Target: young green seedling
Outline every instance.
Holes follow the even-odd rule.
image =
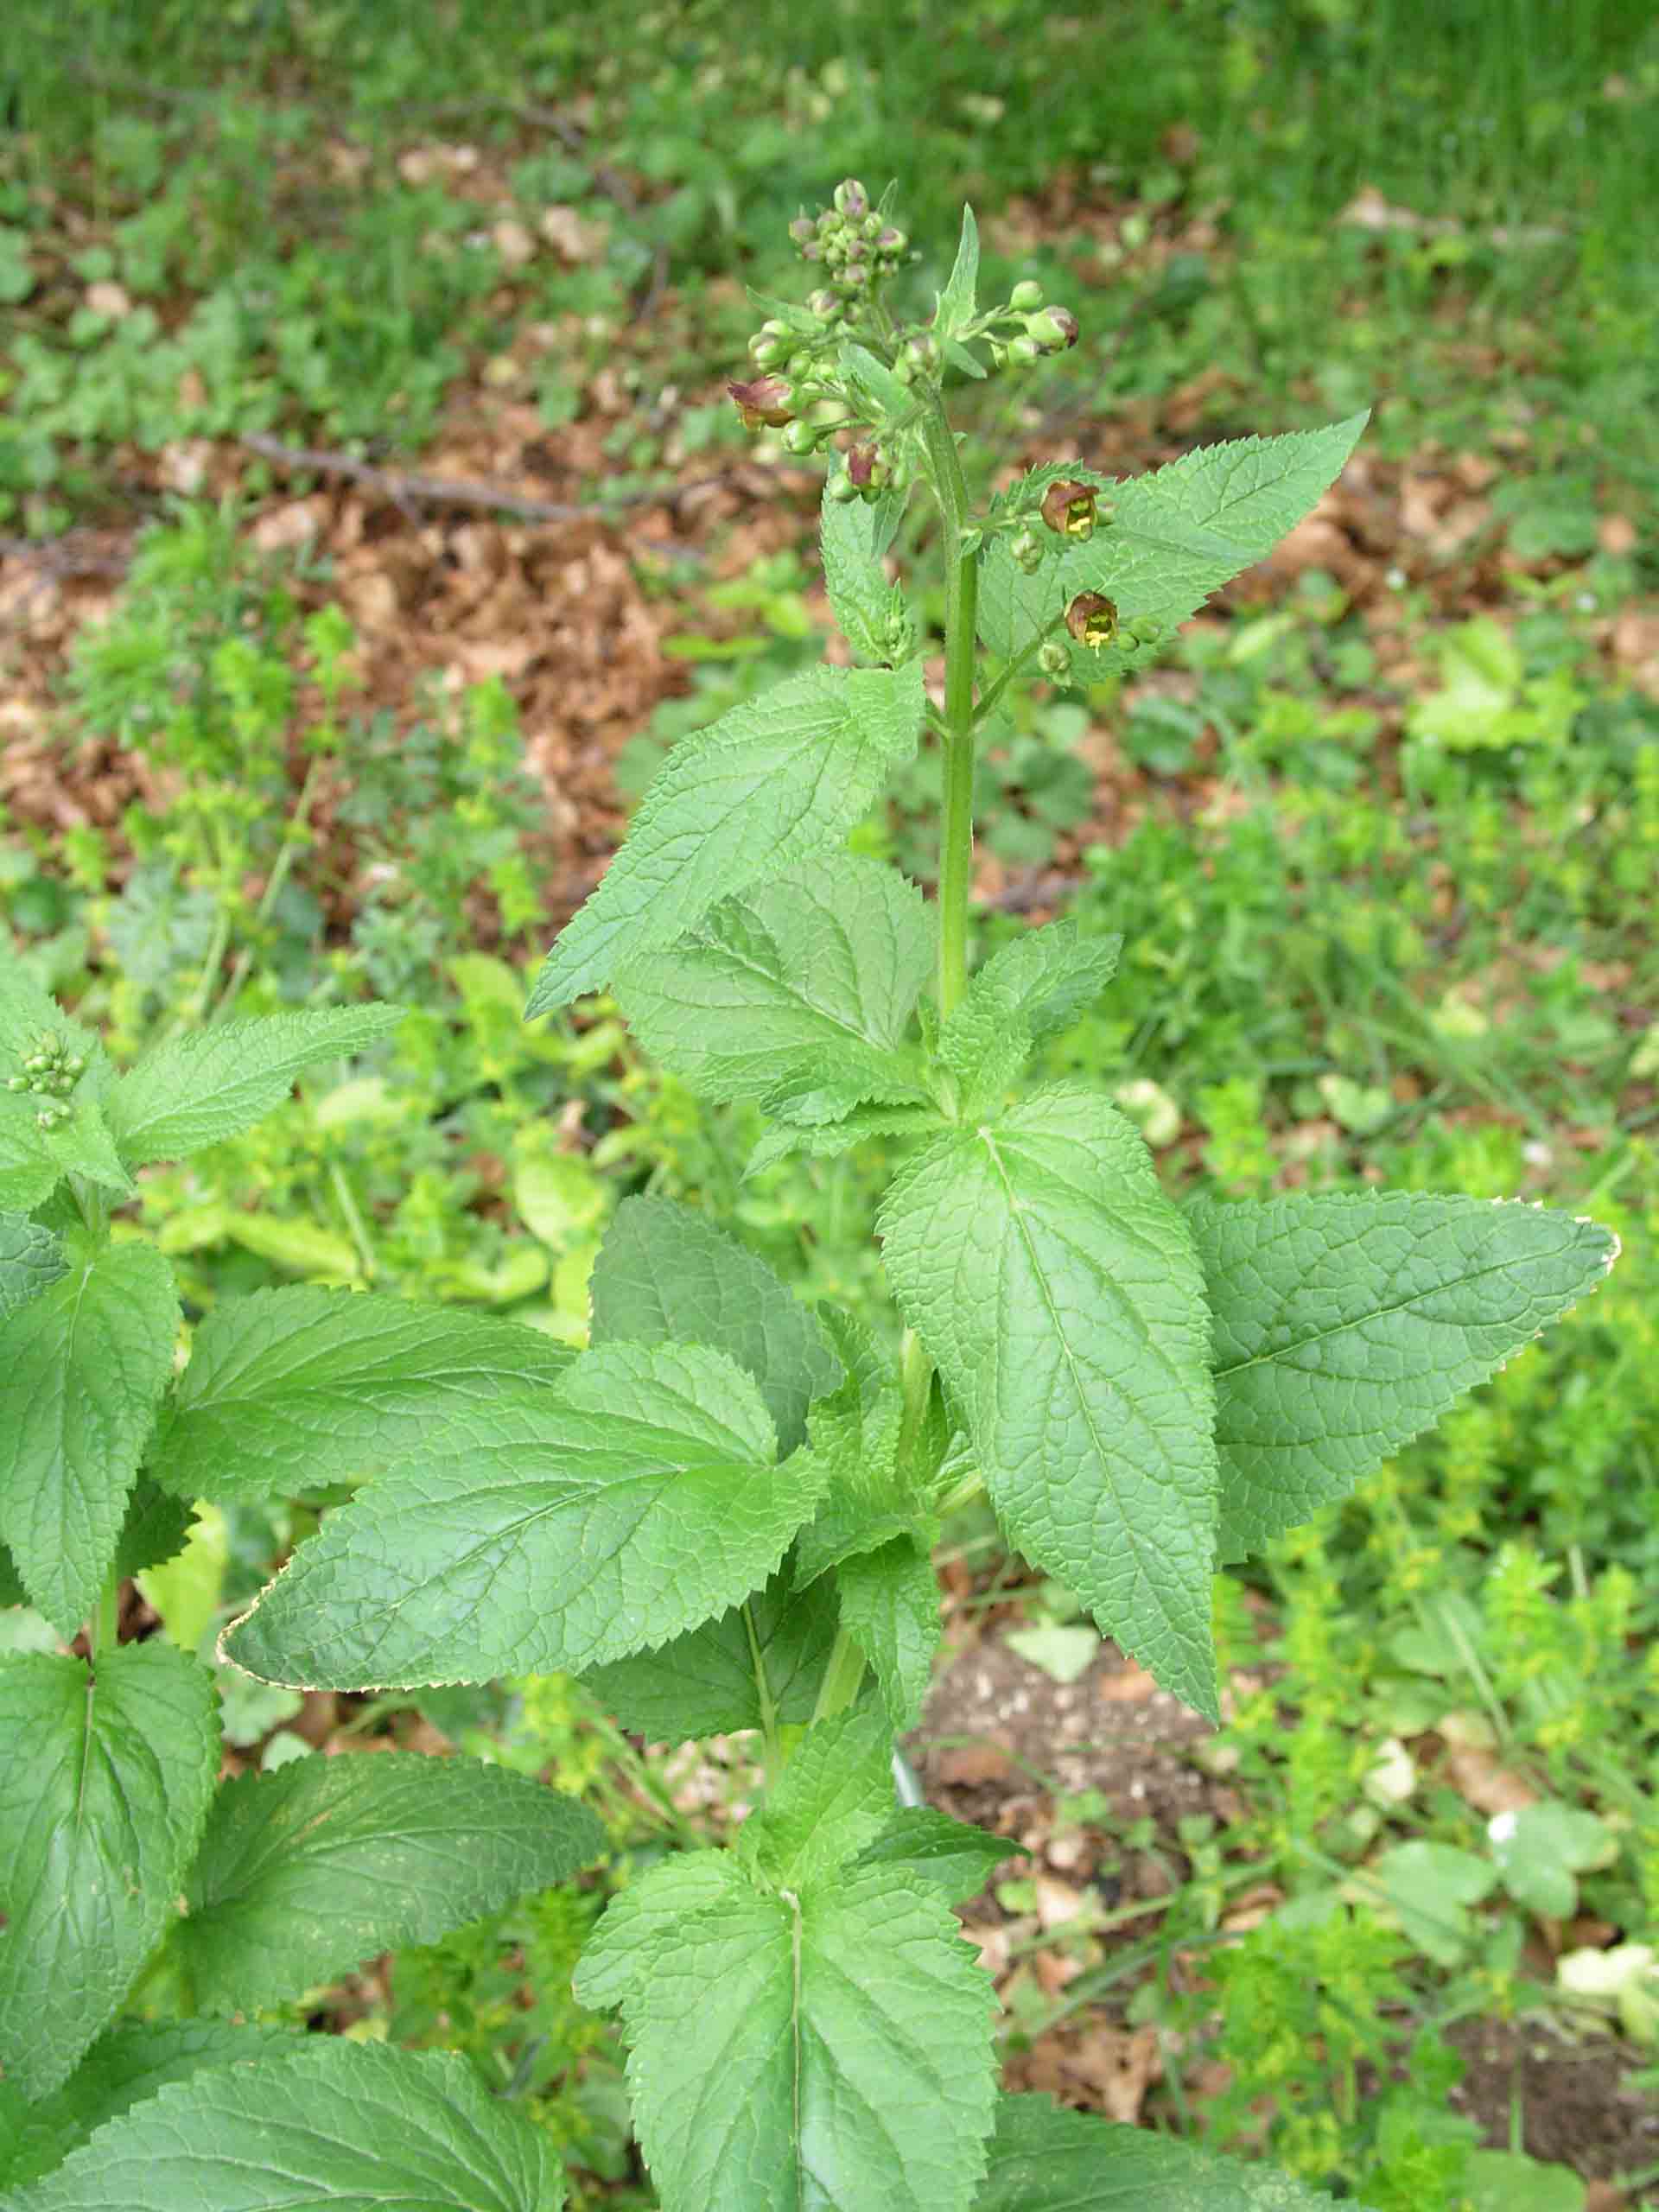
[[[377,1298],[281,1291],[217,1308],[170,1382],[171,1310],[150,1255],[61,1224],[33,1185],[14,1198],[17,1306],[0,1328],[0,1395],[88,1356],[76,1313],[41,1271],[143,1264],[150,1320],[119,1358],[120,1405],[75,1453],[54,1435],[0,1461],[1,1520],[34,1601],[66,1629],[98,1599],[97,1684],[103,1682],[123,1497],[139,1459],[179,1497],[226,1500],[361,1479],[225,1640],[229,1657],[267,1681],[363,1691],[568,1669],[652,1742],[755,1731],[768,1789],[734,1846],[661,1860],[611,1905],[578,1973],[578,1993],[623,2018],[638,2134],[664,2212],[1055,2212],[1076,2205],[1313,2207],[1315,2191],[996,2089],[991,1991],[950,1910],[1007,1852],[1002,1840],[893,1801],[892,1745],[918,1719],[940,1630],[930,1554],[944,1510],[983,1489],[1014,1546],[1077,1594],[1103,1630],[1202,1714],[1219,1713],[1210,1608],[1216,1570],[1338,1498],[1600,1280],[1617,1247],[1595,1224],[1531,1207],[1402,1192],[1175,1205],[1136,1130],[1091,1084],[1023,1080],[1031,1056],[1110,986],[1117,941],[1052,923],[969,969],[975,750],[1002,699],[1021,682],[1083,684],[1132,665],[1309,511],[1341,467],[1362,424],[1219,446],[1124,484],[1065,461],[981,500],[966,482],[943,387],[1067,349],[1078,327],[1031,283],[982,308],[973,215],[930,319],[903,320],[906,234],[851,179],[791,230],[817,284],[804,306],[770,299],[734,402],[796,455],[830,450],[820,528],[826,586],[855,665],[798,674],[676,747],[599,887],[559,938],[533,992],[532,1014],[608,986],[646,1048],[710,1100],[756,1100],[770,1122],[755,1163],[882,1138],[903,1154],[876,1225],[903,1332],[896,1358],[850,1313],[808,1307],[701,1211],[645,1197],[621,1205],[594,1269],[590,1348],[571,1359],[508,1323],[462,1344],[454,1318]],[[18,2200],[21,2208],[326,2205],[364,2190],[433,2205],[546,2212],[563,2189],[537,2138],[438,2063],[341,2044],[154,2062],[173,2083],[112,2119],[105,2044],[73,2069],[158,1938],[228,1994],[207,1908],[173,1906],[200,1821],[176,1804],[139,1866],[148,1916],[45,2064],[19,2058],[36,1988],[0,1936],[0,2048],[25,2094],[68,2096],[110,2123]],[[943,772],[938,899],[846,843],[927,732]],[[82,1179],[160,1156],[122,1092],[101,1124],[56,1090],[29,1115],[28,1148]],[[942,695],[929,694],[923,628],[886,564],[906,498],[918,488],[935,507],[945,613]],[[47,1872],[18,1848],[37,1796],[0,1787],[12,1928]],[[86,1520],[73,1570],[29,1548],[40,1511]],[[45,1726],[6,1688],[0,1662],[0,1727]],[[230,1901],[226,1945],[251,1941]]]

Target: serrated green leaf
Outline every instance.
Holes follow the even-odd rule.
[[[780,1893],[802,1891],[836,1873],[873,1841],[893,1815],[892,1730],[881,1711],[866,1706],[813,1724],[795,1750],[760,1810],[740,1830],[737,1855],[759,1879]]]
[[[887,1828],[859,1853],[857,1866],[896,1866],[936,1884],[951,1904],[959,1904],[977,1894],[996,1867],[1011,1859],[1028,1855],[1018,1842],[957,1821],[931,1807],[907,1808],[891,1815]]]
[[[1176,1694],[1213,1719],[1217,1700],[1210,1624],[1217,1486],[1204,1284],[1185,1224],[1161,1192],[1143,1142],[1125,1119],[1084,1084],[1058,1084],[1037,1090],[996,1122],[943,1137],[899,1171],[881,1210],[885,1262],[899,1303],[967,1416],[991,1497],[1014,1544],[1075,1591],[1102,1627]]]
[[[735,1890],[687,1914],[667,1898],[657,1927],[633,1946],[620,1974],[637,2132],[665,2212],[800,2212],[800,2208],[903,2206],[906,2212],[968,2212],[993,2113],[992,1990],[937,1886],[894,1868],[872,1867],[843,1873],[795,1898]],[[596,1971],[610,1980],[605,1923],[601,1925]],[[576,1979],[579,1994],[594,1988],[586,1958]]]
[[[186,2020],[117,2027],[98,2039],[60,2090],[23,2112],[10,2139],[0,2139],[0,2185],[16,2188],[48,2173],[102,2126],[172,2082],[211,2068],[289,2056],[302,2047],[300,2036],[288,2028]]]
[[[953,338],[976,315],[976,287],[979,261],[979,243],[976,223],[971,206],[964,204],[957,253],[950,278],[939,296],[932,327],[937,336]]]
[[[192,1659],[158,1641],[101,1652],[95,1671],[78,1658],[40,1654],[0,1658],[0,2067],[29,2097],[45,2096],[62,2082],[120,2003],[163,1929],[207,1815],[219,1754],[212,1678]]]
[[[933,960],[933,925],[919,891],[880,862],[842,854],[810,861],[721,904],[677,944],[623,973],[615,989],[621,1009],[645,1052],[696,1090],[715,1099],[766,1099],[782,1092],[830,1084],[847,1092],[854,1105],[867,1098],[926,1100],[919,1064],[904,1054],[906,1030]]]
[[[17,2201],[16,2212],[558,2212],[566,2201],[562,2162],[550,2138],[509,2104],[487,2094],[470,2062],[447,2053],[416,2054],[336,2037],[308,2037],[303,2050],[251,2065],[204,2068],[129,2110]]]
[[[580,1357],[555,1394],[505,1393],[446,1426],[334,1513],[224,1639],[225,1655],[258,1679],[301,1687],[406,1688],[534,1672],[582,1671],[658,1644],[718,1616],[768,1579],[817,1500],[817,1472],[798,1459],[774,1467],[774,1428],[755,1382],[726,1356],[702,1347],[613,1344]]]
[[[118,1158],[105,1117],[86,1079],[67,1101],[70,1118],[43,1131],[38,1125],[41,1100],[28,1094],[16,1095],[0,1091],[0,1207],[20,1212],[30,1211],[43,1203],[64,1176],[73,1173],[124,1197],[134,1188]]]
[[[0,1215],[0,1321],[39,1295],[63,1275],[67,1266],[60,1240],[50,1231],[21,1216]]]
[[[161,1416],[147,1466],[156,1479],[177,1495],[222,1502],[274,1496],[354,1477],[390,1459],[454,1414],[487,1403],[498,1389],[550,1388],[568,1369],[572,1354],[543,1332],[505,1319],[372,1294],[296,1285],[226,1301],[213,1308],[195,1332],[191,1357]]]
[[[970,981],[967,992],[940,1028],[939,1057],[960,1085],[962,1118],[972,1119],[996,1104],[1038,1043],[1071,1026],[1105,988],[1115,972],[1122,939],[1117,936],[1083,938],[1069,919],[1024,932],[994,956]]]
[[[175,1558],[188,1541],[194,1510],[194,1502],[174,1497],[141,1474],[130,1499],[116,1552],[115,1573],[117,1580],[129,1579]]]
[[[810,1721],[837,1629],[838,1613],[833,1585],[824,1580],[804,1592],[792,1591],[788,1564],[741,1605],[660,1647],[587,1673],[582,1681],[621,1726],[654,1742],[672,1743],[759,1728],[764,1725],[756,1655],[775,1722],[786,1726]]]
[[[894,373],[862,345],[844,340],[838,351],[838,365],[842,374],[870,404],[874,415],[891,420],[914,410],[914,397]]]
[[[585,1947],[573,1979],[573,1989],[580,2002],[593,2010],[612,2011],[649,1990],[658,1952],[674,1944],[680,1927],[695,1915],[722,1904],[743,1903],[753,1891],[734,1853],[704,1848],[679,1853],[660,1860],[611,1898],[596,1930]]]
[[[840,1561],[878,1548],[894,1538],[917,1534],[919,1512],[902,1478],[897,1458],[904,1414],[902,1395],[895,1382],[885,1384],[868,1404],[858,1382],[852,1378],[814,1408],[808,1425],[813,1454],[825,1470],[823,1500],[813,1521],[797,1540],[796,1586],[803,1590]]]
[[[1211,1301],[1222,1481],[1221,1556],[1236,1559],[1340,1497],[1597,1285],[1618,1255],[1618,1239],[1592,1222],[1517,1203],[1497,1205],[1465,1197],[1399,1192],[1279,1198],[1263,1204],[1201,1201],[1187,1212]]]
[[[944,1125],[944,1117],[934,1106],[856,1106],[833,1122],[815,1127],[780,1123],[767,1130],[755,1146],[744,1168],[747,1176],[754,1176],[798,1151],[818,1158],[835,1157],[862,1142],[876,1138],[904,1138],[932,1135]]]
[[[973,2212],[1324,2212],[1335,2200],[1278,2171],[1209,2153],[1152,2131],[1056,2107],[1045,2096],[1015,2094],[999,2100],[996,2130],[990,2146],[988,2173],[974,2203]]]
[[[369,1005],[235,1020],[165,1041],[115,1084],[108,1099],[107,1118],[122,1160],[129,1167],[188,1154],[251,1126],[284,1102],[301,1071],[323,1060],[348,1058],[396,1028],[405,1016],[399,1007]]]
[[[1219,586],[1258,561],[1313,507],[1343,467],[1368,418],[1363,414],[1323,429],[1266,439],[1249,438],[1199,448],[1149,475],[1120,483],[1070,464],[1037,471],[1002,496],[1002,504],[1024,503],[1045,482],[1065,477],[1094,484],[1109,497],[1115,512],[1085,542],[1059,544],[1031,575],[1020,570],[1001,531],[988,542],[982,561],[977,606],[979,633],[991,652],[1005,661],[1021,652],[1080,591],[1102,592],[1117,605],[1122,620],[1152,617],[1171,630],[1192,616]],[[1077,683],[1093,682],[1134,658],[1119,644],[1095,653],[1062,634]]]
[[[761,1260],[696,1209],[666,1199],[637,1197],[623,1200],[604,1240],[591,1277],[592,1343],[595,1350],[613,1343],[697,1343],[724,1353],[755,1379],[776,1426],[780,1450],[786,1457],[801,1444],[810,1403],[836,1387],[842,1370],[813,1313]]]
[[[858,658],[872,665],[904,663],[916,649],[915,628],[899,586],[889,582],[875,550],[871,510],[861,501],[831,499],[826,486],[821,505],[820,546],[824,583],[836,621]]]
[[[929,1552],[906,1535],[842,1560],[836,1570],[843,1624],[874,1670],[890,1722],[897,1730],[909,1729],[918,1723],[942,1637],[938,1586]]]
[[[0,1531],[35,1605],[68,1636],[93,1611],[115,1553],[142,1452],[172,1365],[179,1314],[176,1288],[168,1261],[147,1244],[128,1243],[106,1248],[0,1322]]]
[[[571,1875],[605,1851],[604,1828],[583,1806],[530,1779],[473,1761],[395,1752],[372,1758],[306,1759],[268,1775],[246,1774],[219,1790],[186,1885],[187,1916],[174,1927],[169,1944],[200,2007],[251,2012],[327,1980],[385,1949],[433,1942],[453,1929]]]
[[[784,682],[677,746],[657,775],[606,875],[550,952],[531,996],[526,1016],[543,1014],[603,984],[644,954],[664,949],[697,924],[714,905],[816,854],[835,849],[873,804],[892,769],[913,753],[924,711],[921,664],[918,660],[896,671],[812,669]]]

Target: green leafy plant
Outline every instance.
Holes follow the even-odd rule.
[[[108,1312],[111,1357],[88,1354],[79,1290],[25,1287],[0,1375],[119,1374],[108,1420],[72,1452],[30,1442],[3,1484],[24,1584],[63,1628],[95,1607],[98,1669],[124,1665],[106,1621],[123,1496],[143,1449],[162,1492],[228,1505],[308,1484],[359,1483],[223,1639],[230,1660],[274,1685],[393,1690],[556,1670],[579,1675],[623,1726],[658,1743],[747,1730],[759,1737],[766,1793],[732,1846],[661,1858],[609,1905],[576,1970],[577,1996],[623,2018],[636,2133],[665,2212],[856,2203],[955,2212],[1329,2202],[1291,2180],[995,2092],[992,1997],[950,1911],[1007,1853],[1006,1841],[893,1800],[892,1743],[918,1715],[940,1631],[930,1553],[947,1508],[985,1493],[1009,1539],[1171,1691],[1216,1718],[1215,1572],[1338,1498],[1603,1277],[1617,1242],[1593,1224],[1522,1205],[1408,1192],[1176,1205],[1135,1127],[1085,1076],[1022,1085],[1026,1063],[1109,988],[1120,946],[1063,922],[1020,935],[969,973],[976,753],[1006,697],[1027,681],[1080,686],[1132,665],[1306,512],[1343,464],[1362,423],[1198,452],[1142,480],[1115,484],[1073,462],[1040,467],[982,505],[969,498],[942,384],[1064,353],[1077,326],[1032,279],[982,308],[973,215],[929,321],[903,320],[906,233],[852,179],[791,231],[818,283],[804,307],[769,298],[735,403],[798,457],[834,444],[821,529],[830,600],[856,666],[798,672],[672,750],[601,886],[556,942],[530,1000],[536,1015],[607,984],[645,1047],[694,1090],[764,1109],[755,1165],[882,1136],[912,1147],[880,1209],[882,1256],[904,1328],[896,1350],[829,1301],[815,1310],[703,1213],[651,1196],[620,1205],[594,1264],[588,1349],[413,1306],[301,1287],[217,1306],[175,1379],[162,1273],[128,1243],[66,1249],[66,1269],[131,1268],[155,1287]],[[339,2043],[227,2066],[221,2053],[120,2114],[20,2199],[20,2209],[231,2202],[292,2207],[401,2194],[426,2206],[556,2207],[561,2185],[541,2147],[449,2063]],[[28,1214],[64,1173],[116,1175],[220,1130],[213,1103],[268,1033],[227,1026],[188,1038],[78,1106],[50,1052],[22,1057],[19,1082],[48,1085],[6,1125],[45,1179],[13,1199]],[[168,1925],[192,1836],[182,1796],[146,1819],[122,1962],[58,1981],[98,1993],[24,2087],[55,2094],[161,1933],[200,1987],[242,1988],[191,1908]],[[943,781],[938,901],[847,844],[927,730]],[[934,501],[944,613],[943,704],[930,700],[917,607],[883,565],[909,490]],[[13,1851],[5,1971],[45,1885],[26,1853]],[[30,1548],[54,1483],[77,1534],[62,1558]],[[233,1799],[212,1867],[259,1850],[259,1823]],[[85,1662],[53,1657],[54,1696],[85,1701]],[[246,1111],[276,1101],[250,1077]]]

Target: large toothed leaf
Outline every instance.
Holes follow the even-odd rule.
[[[60,2089],[22,2113],[9,2138],[0,2126],[0,2186],[17,2187],[50,2172],[101,2126],[168,2085],[211,2068],[292,2056],[302,2047],[300,2035],[291,2029],[194,2019],[118,2026],[99,2038]]]
[[[508,2102],[489,2094],[471,2063],[450,2054],[417,2054],[334,2037],[308,2037],[305,2049],[255,2064],[204,2068],[127,2111],[16,2202],[16,2212],[559,2212],[566,2199],[562,2162],[551,2139]]]
[[[933,961],[933,926],[920,893],[892,868],[843,853],[806,862],[717,906],[688,936],[620,976],[616,995],[631,1027],[649,1055],[710,1098],[762,1098],[808,1087],[840,1090],[854,1104],[865,1096],[921,1097],[918,1070],[900,1057],[907,1025]]]
[[[107,1116],[123,1160],[130,1166],[180,1157],[250,1127],[283,1103],[301,1071],[322,1061],[347,1058],[397,1027],[404,1011],[394,1006],[370,1005],[235,1020],[184,1034],[160,1046],[115,1084],[107,1103]]]
[[[772,1891],[795,1892],[826,1884],[878,1835],[893,1816],[892,1729],[880,1710],[867,1706],[814,1724],[792,1754],[759,1813],[743,1825],[737,1847],[738,1856]]]
[[[915,632],[899,587],[887,582],[876,541],[876,524],[869,507],[861,501],[831,499],[826,484],[820,515],[820,545],[824,582],[836,622],[860,661],[871,664],[896,664],[906,660],[915,648]]]
[[[95,1671],[74,1657],[33,1654],[0,1661],[0,2063],[6,2078],[35,2098],[56,2088],[116,2010],[168,1923],[208,1808],[219,1755],[216,1701],[211,1676],[190,1657],[158,1641],[101,1653]]]
[[[213,1309],[196,1331],[190,1360],[161,1417],[148,1464],[157,1479],[181,1497],[225,1501],[289,1493],[383,1467],[453,1414],[486,1403],[499,1389],[555,1382],[572,1355],[540,1332],[501,1319],[371,1294],[296,1286],[226,1301]]]
[[[837,1386],[842,1370],[813,1313],[762,1261],[697,1210],[665,1199],[636,1196],[622,1202],[606,1236],[591,1277],[592,1342],[595,1349],[615,1342],[702,1344],[728,1355],[756,1380],[778,1430],[779,1448],[786,1456],[802,1442],[809,1403]]]
[[[942,1027],[938,1052],[961,1087],[963,1117],[969,1118],[995,1105],[1037,1044],[1070,1027],[1101,993],[1116,969],[1121,937],[1079,938],[1075,923],[1066,920],[1024,932],[993,957],[973,977],[964,996]]]
[[[0,1090],[0,1206],[13,1211],[29,1211],[44,1202],[65,1175],[77,1175],[125,1198],[134,1187],[118,1155],[103,1111],[86,1077],[66,1101],[70,1116],[43,1129],[38,1117],[45,1110],[40,1097]]]
[[[673,1743],[762,1727],[766,1718],[762,1693],[776,1724],[802,1725],[810,1719],[839,1622],[834,1586],[825,1580],[804,1592],[792,1592],[788,1564],[745,1604],[653,1650],[645,1651],[584,1675],[584,1682],[622,1726],[655,1742]]]
[[[60,1240],[50,1231],[20,1216],[0,1215],[0,1321],[34,1299],[64,1274],[67,1266]]]
[[[908,2212],[969,2212],[993,2113],[992,1993],[938,1888],[897,1868],[845,1870],[804,1893],[763,1895],[722,1878],[722,1894],[693,1911],[677,1888],[647,1929],[638,1912],[620,1929],[623,1957],[613,1955],[608,1913],[577,1974],[577,1993],[593,2003],[620,2001],[629,2038],[636,2129],[664,2212],[776,2212],[901,2206]]]
[[[219,1789],[186,1886],[187,1916],[174,1929],[170,1943],[200,2006],[251,2012],[328,1980],[387,1948],[435,1941],[445,1932],[569,1876],[605,1850],[602,1826],[584,1807],[529,1779],[472,1761],[393,1753],[373,1758],[304,1759],[268,1776],[245,1775]]]
[[[960,1822],[929,1807],[919,1807],[893,1813],[881,1834],[859,1854],[858,1866],[898,1865],[938,1885],[951,1904],[961,1903],[978,1893],[997,1866],[1023,1855],[1025,1848],[1007,1839]]]
[[[1057,2107],[1043,2095],[1012,2094],[1000,2099],[987,2178],[974,2202],[974,2212],[1325,2212],[1336,2200],[1274,2169],[1212,2154],[1154,2132]]]
[[[1222,1491],[1222,1556],[1239,1558],[1342,1496],[1599,1283],[1618,1254],[1618,1239],[1593,1222],[1519,1203],[1496,1205],[1471,1198],[1402,1192],[1278,1198],[1264,1204],[1199,1202],[1187,1214],[1211,1299]]]
[[[67,1635],[93,1611],[115,1554],[140,1457],[172,1364],[180,1308],[171,1268],[155,1249],[133,1242],[106,1248],[0,1321],[0,1531],[34,1604]]]
[[[1204,1285],[1186,1225],[1160,1192],[1143,1141],[1120,1114],[1084,1085],[1062,1083],[1036,1091],[998,1120],[939,1139],[899,1172],[882,1208],[883,1255],[899,1303],[968,1417],[991,1497],[1014,1542],[1077,1593],[1101,1625],[1171,1690],[1212,1718],[1217,1711],[1210,1623],[1217,1488]]]
[[[579,1358],[555,1393],[505,1393],[448,1424],[327,1521],[225,1640],[227,1656],[260,1679],[305,1687],[410,1687],[554,1670],[581,1671],[662,1643],[721,1614],[767,1580],[816,1502],[818,1474],[804,1459],[776,1467],[774,1428],[754,1381],[722,1354],[701,1347],[614,1344]]]
[[[1262,559],[1314,506],[1344,466],[1368,419],[1361,414],[1325,428],[1265,439],[1252,437],[1200,448],[1146,476],[1120,484],[1079,467],[1047,467],[1001,497],[1010,504],[1060,476],[1096,484],[1116,511],[1084,543],[1053,541],[1053,549],[1034,573],[1026,575],[1011,557],[1006,532],[992,537],[982,562],[978,600],[978,632],[993,653],[1005,660],[1021,652],[1081,591],[1100,592],[1115,601],[1122,621],[1149,616],[1171,629],[1187,620],[1219,586]],[[1078,682],[1093,681],[1126,661],[1120,645],[1096,653],[1072,643],[1061,630]]]
[[[810,669],[677,746],[648,790],[618,856],[549,956],[530,1000],[529,1014],[543,1014],[601,985],[643,954],[666,948],[719,902],[816,854],[835,849],[875,801],[890,772],[914,749],[923,713],[922,664],[918,660],[899,671]]]
[[[895,1728],[908,1729],[918,1722],[942,1637],[938,1580],[929,1552],[907,1535],[842,1560],[836,1572],[843,1624],[874,1671],[890,1720]]]

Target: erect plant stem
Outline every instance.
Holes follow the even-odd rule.
[[[974,694],[977,569],[975,554],[963,549],[963,536],[968,524],[968,495],[954,440],[940,397],[934,392],[921,416],[931,477],[943,517],[945,565],[945,683],[943,798],[938,887],[939,926],[938,1002],[941,1016],[948,1016],[963,997],[967,978],[968,908],[972,871],[975,746]]]
[[[834,1716],[853,1704],[861,1686],[866,1670],[866,1657],[844,1625],[837,1630],[813,1714],[812,1726]]]

